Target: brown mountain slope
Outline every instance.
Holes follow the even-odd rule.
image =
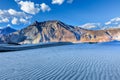
[[[120,29],[116,29],[100,30],[95,31],[89,30],[87,30],[79,27],[75,27],[68,25],[64,24],[63,22],[57,21],[51,21],[37,22],[36,20],[36,22],[21,30],[10,34],[6,36],[4,36],[4,42],[11,43],[29,44],[34,44],[42,42],[72,42],[76,43],[81,42],[105,42],[115,40],[120,40]]]
[[[36,20],[36,22],[29,26],[21,30],[11,34],[7,36],[6,41],[10,43],[16,43],[27,44],[31,43],[33,44],[43,42],[75,42],[79,40],[80,40],[80,34],[78,34],[78,33],[74,31],[74,27],[67,25],[66,25],[63,23],[59,21],[53,21],[37,22]]]
[[[120,29],[118,28],[114,29],[102,30],[98,30],[94,31],[88,30],[84,32],[83,33],[81,36],[81,38],[80,42],[105,42],[115,40],[120,40]]]

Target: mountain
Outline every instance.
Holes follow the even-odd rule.
[[[67,25],[62,22],[55,20],[51,21],[37,22],[37,21],[25,28],[21,30],[8,35],[5,37],[5,41],[11,43],[17,43],[24,44],[28,44],[32,43],[33,44],[41,42],[72,42],[70,41],[75,42],[79,40],[80,40],[80,34],[76,31],[74,31],[75,28],[73,26]]]
[[[0,30],[0,34],[8,34],[16,31],[16,30],[10,27],[4,27],[6,28],[1,28]]]
[[[3,43],[7,41],[5,39],[6,35],[7,35],[11,33],[18,31],[12,28],[7,26],[8,27],[3,28],[0,28],[0,43]]]
[[[25,28],[20,30],[6,35],[1,38],[4,43],[11,43],[28,44],[35,44],[39,43],[54,42],[71,42],[75,43],[84,42],[106,42],[116,40],[120,40],[120,28],[111,29],[101,30],[90,30],[75,26],[68,25],[60,21],[54,20],[50,21],[38,22],[37,21]]]
[[[113,29],[99,30],[94,30],[96,31],[92,30],[88,30],[84,32],[85,33],[81,35],[81,42],[107,42],[115,40],[120,41],[120,28],[113,28]]]

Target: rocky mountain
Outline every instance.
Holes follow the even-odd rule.
[[[81,40],[79,41],[84,42],[103,42],[114,41],[115,40],[120,41],[120,28],[116,28],[114,29],[100,30],[96,30],[94,31],[90,30],[83,32],[85,33],[81,35]]]
[[[57,20],[53,21],[49,21],[41,22],[37,22],[37,21],[25,28],[19,31],[13,33],[6,36],[4,40],[5,42],[14,43],[27,44],[31,43],[33,44],[41,42],[75,42],[80,40],[80,35],[78,31],[74,31],[75,28],[73,26],[67,25],[59,21],[55,21]]]
[[[37,21],[25,28],[19,31],[14,32],[7,35],[1,38],[2,39],[1,41],[5,43],[11,43],[28,44],[34,44],[42,42],[71,42],[75,43],[82,42],[105,42],[115,40],[120,40],[120,30],[119,28],[104,30],[89,30],[78,27],[73,26],[65,24],[63,22],[55,20],[51,21],[37,22]]]
[[[5,39],[4,40],[5,36],[9,34],[17,31],[18,30],[16,30],[12,28],[7,26],[8,27],[2,28],[0,28],[0,43],[2,43],[6,40]]]
[[[16,31],[18,31],[10,27],[4,27],[6,28],[1,28],[0,30],[0,34],[8,34]]]

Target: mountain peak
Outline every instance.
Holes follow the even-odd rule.
[[[47,23],[63,23],[61,21],[57,20],[50,20],[41,22],[36,21],[32,24],[34,25],[39,24],[42,23],[40,24]]]
[[[17,31],[9,26],[8,26],[6,27],[5,27],[1,29],[0,30],[0,34],[7,34]]]
[[[46,22],[62,22],[58,20],[49,20],[47,21],[43,21]]]

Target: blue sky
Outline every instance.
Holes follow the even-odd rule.
[[[0,3],[0,27],[4,27],[5,26],[10,25],[15,28],[17,29],[21,29],[21,28],[25,27],[30,24],[37,20],[38,21],[55,20],[59,20],[64,22],[68,24],[75,25],[79,25],[87,23],[104,23],[108,21],[113,18],[118,17],[120,16],[120,0],[1,0]],[[33,5],[31,9],[30,8],[31,6],[27,5],[29,4]]]

